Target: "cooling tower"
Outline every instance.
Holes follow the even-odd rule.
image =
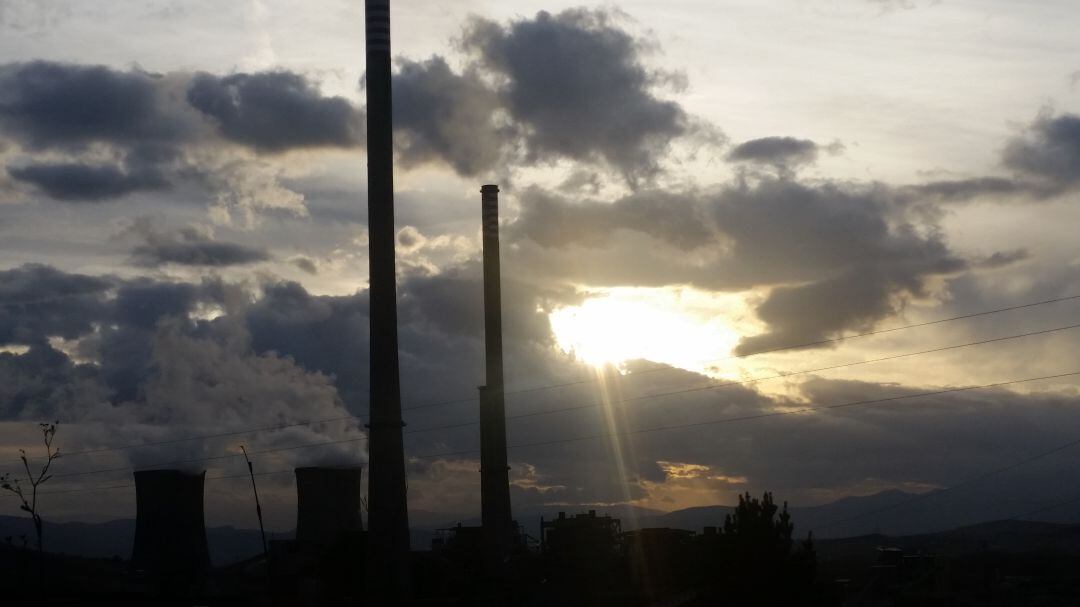
[[[135,472],[137,510],[136,527],[132,563],[137,568],[164,574],[198,573],[208,568],[210,563],[204,523],[203,494],[205,472],[189,473],[173,470],[146,470]]]
[[[296,536],[297,541],[324,546],[330,546],[341,542],[346,536],[362,530],[361,505],[361,487],[362,467],[339,468],[321,467],[305,467],[295,469],[298,502]]]

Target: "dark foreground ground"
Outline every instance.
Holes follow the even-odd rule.
[[[767,592],[750,599],[749,604],[875,606],[1080,605],[1080,526],[1012,521],[979,525],[940,533],[895,537],[872,535],[815,542],[816,562],[812,584],[794,596]],[[263,559],[256,558],[192,575],[163,576],[135,570],[122,558],[86,558],[45,553],[40,557],[33,548],[14,541],[0,545],[0,605],[364,605],[360,555],[346,551],[311,560],[306,567],[281,567],[271,576]],[[694,562],[693,554],[653,554],[644,570],[641,561],[598,561],[573,572],[565,562],[556,566],[539,554],[518,556],[506,579],[496,582],[451,553],[415,553],[416,605],[707,605],[742,604],[741,600],[701,581],[702,562]],[[647,591],[642,581],[651,576],[656,583]],[[715,579],[724,579],[724,571],[718,570]]]

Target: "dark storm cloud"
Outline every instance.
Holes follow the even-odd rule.
[[[235,211],[250,223],[254,210],[279,207],[302,208],[303,197],[278,185],[272,165],[251,158],[241,147],[260,153],[281,153],[295,148],[356,147],[363,139],[363,113],[343,98],[322,95],[313,83],[301,75],[284,71],[236,74],[225,76],[179,72],[152,75],[138,70],[121,71],[107,67],[45,62],[0,65],[0,147],[17,143],[19,151],[5,168],[14,183],[33,188],[59,201],[110,201],[139,192],[189,185],[198,188],[231,217]]]
[[[1002,164],[1015,173],[1010,177],[989,176],[963,179],[934,181],[897,188],[898,197],[915,206],[927,203],[969,203],[975,201],[1026,203],[1054,200],[1076,187],[1080,182],[1080,117],[1070,113],[1055,115],[1044,112],[1022,134],[1012,138],[1006,144],[1001,155]]]
[[[161,78],[139,71],[120,72],[103,66],[88,66],[39,61],[0,66],[0,125],[5,133],[31,149],[80,145],[97,142],[129,144],[150,141],[172,141],[184,137],[183,120],[170,112],[163,92]]]
[[[56,419],[57,413],[64,404],[87,396],[91,398],[104,394],[98,371],[93,365],[77,365],[64,353],[54,349],[46,343],[32,344],[26,353],[18,355],[0,351],[0,420],[29,420]]]
[[[200,302],[218,299],[212,282],[197,284],[181,282],[164,282],[146,278],[139,278],[125,283],[118,290],[112,305],[114,323],[148,329],[153,328],[161,318],[185,317]]]
[[[136,70],[124,72],[105,67],[45,62],[0,65],[0,129],[31,150],[97,143],[105,143],[134,148],[151,144],[178,144],[204,137],[197,127],[199,113],[212,119],[223,138],[263,151],[278,152],[293,148],[356,146],[362,141],[363,128],[362,113],[343,98],[323,96],[314,85],[301,75],[285,71],[251,73],[217,76],[205,73],[153,75]]]
[[[196,283],[173,283],[146,278],[118,282],[115,296],[98,306],[96,327],[81,327],[69,336],[80,340],[67,346],[91,364],[75,364],[69,354],[41,341],[22,353],[0,353],[0,414],[7,419],[56,419],[79,423],[65,444],[79,447],[132,441],[128,436],[136,427],[141,437],[181,437],[187,435],[315,418],[340,417],[346,413],[329,377],[302,369],[291,360],[270,352],[255,352],[251,346],[251,337],[242,324],[247,293],[240,287],[212,279]],[[300,424],[290,430],[268,432],[249,438],[265,445],[307,443],[362,436],[358,424],[342,421],[330,427],[317,429]],[[163,459],[205,456],[217,448],[214,444],[179,442],[173,446],[124,453],[135,466]],[[293,464],[329,458],[338,463],[356,461],[364,457],[357,449],[322,450],[298,455]],[[222,315],[210,321],[196,319],[192,312],[217,306]],[[55,326],[41,330],[48,337],[61,332]],[[25,317],[32,312],[20,308],[15,315]],[[57,273],[69,281],[77,277]]]
[[[719,229],[732,241],[730,255],[736,269],[730,278],[750,283],[777,285],[757,309],[759,317],[768,324],[768,333],[743,340],[737,349],[738,353],[822,339],[845,330],[865,328],[892,315],[905,299],[926,297],[928,280],[961,272],[968,264],[952,252],[934,226],[918,226],[899,214],[888,192],[875,188],[851,188],[828,184],[814,187],[783,180],[767,180],[754,187],[742,187],[726,190],[713,207]]]
[[[360,144],[363,136],[363,116],[346,99],[339,97],[325,97],[303,76],[288,71],[239,74],[222,77],[201,73],[193,78],[187,90],[186,99],[193,107],[214,120],[221,135],[227,139],[267,152],[280,152],[296,148],[327,147],[352,147]]]
[[[283,282],[264,285],[262,297],[243,316],[252,340],[252,348],[257,352],[276,352],[290,357],[307,370],[321,372],[334,377],[340,396],[353,412],[359,412],[366,408],[368,372],[368,302],[366,293],[350,296],[335,297],[310,295],[299,283]]]
[[[568,199],[535,187],[525,191],[521,197],[522,214],[508,229],[510,238],[529,239],[545,247],[561,248],[572,245],[594,248],[607,246],[613,233],[621,229],[644,233],[682,250],[691,250],[714,241],[716,233],[710,226],[710,219],[696,196],[653,191],[636,193],[611,203],[595,201],[572,202]]]
[[[658,172],[660,158],[672,141],[688,132],[690,119],[679,104],[657,98],[651,90],[665,78],[649,70],[642,64],[643,44],[613,22],[613,17],[601,11],[569,10],[553,15],[542,11],[532,19],[522,19],[505,25],[477,18],[467,29],[462,44],[484,68],[497,75],[503,83],[499,90],[510,116],[526,129],[527,150],[535,160],[562,157],[583,161],[603,160],[633,181]]]
[[[453,72],[443,58],[436,56],[422,62],[399,60],[397,73],[393,76],[394,98],[394,125],[398,138],[398,150],[405,165],[412,165],[442,159],[460,174],[470,176],[494,168],[499,162],[512,135],[506,127],[500,128],[494,123],[495,113],[500,107],[499,97],[480,78],[474,69],[460,75]]]
[[[50,335],[73,339],[92,331],[94,324],[105,319],[109,315],[105,297],[115,284],[113,279],[63,273],[49,266],[33,264],[0,271],[0,344],[42,344]]]
[[[768,328],[764,335],[747,338],[738,350],[743,353],[778,345],[820,340],[844,331],[863,329],[892,315],[909,299],[928,297],[934,278],[956,275],[969,264],[951,251],[933,220],[909,213],[894,191],[883,186],[828,183],[803,184],[787,178],[768,178],[725,188],[714,194],[642,192],[612,203],[573,202],[536,190],[522,196],[522,215],[507,228],[509,239],[521,243],[507,257],[526,271],[572,283],[636,286],[693,285],[710,290],[771,289],[756,311]],[[648,235],[653,242],[633,237],[634,233]]]
[[[814,141],[789,137],[766,137],[743,142],[732,149],[728,156],[728,160],[783,166],[792,166],[813,163],[817,158],[819,147]]]
[[[209,340],[243,350],[257,357],[286,356],[306,372],[330,376],[341,398],[353,412],[362,412],[367,404],[368,304],[366,291],[348,296],[315,296],[295,282],[272,282],[262,285],[259,294],[214,278],[192,283],[143,278],[127,280],[67,274],[46,266],[26,266],[0,273],[0,344],[44,345],[51,336],[73,340],[80,358],[96,363],[98,382],[111,403],[141,400],[155,374],[155,358],[168,355],[161,344],[163,327],[171,327],[172,339],[196,348],[189,340]],[[440,275],[409,275],[402,283],[400,336],[402,369],[407,399],[444,400],[448,391],[457,396],[473,396],[482,371],[483,341],[480,265],[469,264]],[[551,353],[551,334],[546,315],[553,295],[508,278],[504,285],[506,344],[508,358],[543,361]],[[527,364],[531,377],[543,377],[548,363]],[[214,320],[200,320],[195,311],[216,311]]]
[[[161,190],[167,188],[169,184],[161,174],[153,170],[137,172],[128,171],[114,165],[90,165],[75,163],[60,163],[56,164],[32,164],[27,166],[7,168],[9,175],[17,181],[32,184],[49,196],[57,200],[77,202],[82,201],[95,202],[122,197],[135,192]]]
[[[757,318],[766,323],[768,332],[744,338],[734,351],[734,355],[746,355],[804,343],[811,343],[841,335],[848,330],[869,330],[879,321],[893,316],[899,311],[906,297],[924,297],[928,295],[923,284],[926,277],[932,275],[932,269],[917,268],[897,270],[895,274],[889,274],[889,269],[871,266],[855,268],[837,276],[827,278],[799,286],[774,288],[756,309]]]
[[[481,376],[483,348],[482,281],[479,264],[467,264],[436,275],[406,275],[401,283],[399,301],[399,335],[401,366],[405,398],[412,402],[446,399],[448,395],[473,396]],[[366,291],[351,296],[315,296],[298,283],[280,282],[263,285],[263,296],[246,310],[243,316],[256,352],[276,352],[290,357],[305,369],[330,375],[350,410],[360,412],[367,407],[368,357],[368,300]],[[504,283],[505,330],[508,356],[528,356],[550,349],[551,336],[546,313],[538,308],[544,305],[545,294],[509,278]]]
[[[172,231],[159,231],[148,220],[140,219],[135,222],[129,232],[138,235],[144,241],[132,249],[132,257],[135,264],[147,267],[156,267],[169,264],[192,266],[223,267],[250,264],[271,259],[269,253],[263,248],[251,247],[235,243],[216,241],[207,233],[190,226]]]
[[[1070,187],[1080,182],[1080,116],[1072,114],[1051,115],[1045,114],[1036,119],[1025,134],[1010,141],[1003,154],[1003,159],[1006,166],[1024,175],[1046,180],[1052,183]]]

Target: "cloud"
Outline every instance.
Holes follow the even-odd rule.
[[[0,414],[5,419],[59,419],[75,425],[67,446],[130,443],[131,432],[150,442],[195,434],[346,415],[333,378],[301,367],[291,359],[269,351],[254,351],[243,313],[248,304],[246,289],[211,279],[196,283],[166,282],[147,278],[125,281],[68,274],[43,266],[28,266],[0,273],[0,293],[39,299],[13,308],[4,304],[0,324],[0,343],[29,343],[29,349],[20,354],[0,353]],[[303,426],[250,437],[266,448],[364,436],[358,424],[344,422],[325,427]],[[212,442],[194,442],[128,452],[134,465],[180,457],[216,456],[220,447]],[[362,461],[363,442],[354,442],[331,449],[318,449],[276,458],[287,462]],[[208,306],[217,307],[221,315],[211,321],[199,320],[193,313]],[[70,352],[50,347],[48,339],[56,335],[69,340]],[[56,304],[70,299],[60,323]],[[74,355],[88,362],[75,363]]]
[[[611,203],[591,200],[572,202],[567,198],[534,187],[525,191],[521,197],[522,214],[508,229],[507,234],[510,239],[528,239],[548,248],[561,248],[573,245],[594,248],[607,246],[613,233],[618,230],[631,230],[650,235],[663,242],[682,250],[691,250],[715,241],[716,232],[710,226],[710,220],[699,201],[693,194],[681,194],[653,191],[635,193]]]
[[[614,16],[606,12],[575,9],[553,15],[542,11],[533,18],[517,20],[504,25],[486,19],[475,19],[466,29],[462,45],[478,64],[498,77],[502,84],[498,90],[511,117],[525,129],[526,146],[531,159],[542,161],[562,157],[580,161],[604,161],[635,183],[659,172],[660,159],[674,139],[688,133],[690,120],[679,104],[657,98],[652,89],[663,82],[666,75],[648,70],[643,63],[644,44],[616,24]]]
[[[0,272],[0,344],[41,344],[50,336],[74,339],[91,331],[95,323],[106,317],[108,313],[105,299],[116,283],[110,278],[65,273],[46,265],[30,264]]]
[[[785,180],[765,180],[755,187],[728,188],[713,206],[718,228],[730,239],[731,280],[756,285],[776,285],[756,311],[769,328],[767,334],[744,339],[735,352],[741,353],[788,344],[816,341],[845,330],[865,328],[894,314],[904,299],[929,297],[931,279],[963,272],[968,263],[952,252],[935,225],[919,225],[906,218],[887,192],[875,187],[854,188],[836,184],[809,186]]]
[[[532,19],[521,19],[502,24],[476,17],[466,27],[458,42],[467,57],[464,69],[456,73],[442,56],[434,56],[421,62],[402,58],[393,77],[396,144],[405,166],[434,161],[443,161],[461,175],[471,176],[516,166],[569,159],[615,169],[633,185],[649,181],[660,172],[663,158],[676,140],[717,143],[723,139],[715,127],[688,115],[677,102],[660,99],[653,91],[664,86],[684,86],[681,75],[646,68],[644,57],[655,45],[618,26],[615,13],[576,9],[554,14],[540,12]]]
[[[750,140],[737,145],[728,155],[729,160],[740,162],[750,162],[776,166],[791,167],[803,164],[811,164],[816,161],[819,149],[818,145],[810,140],[776,136]]]
[[[59,411],[80,411],[85,410],[108,398],[108,391],[99,379],[98,371],[93,365],[76,365],[68,356],[45,343],[35,343],[23,354],[0,353],[0,420],[31,420],[56,419]]]
[[[400,158],[406,167],[436,160],[444,161],[460,174],[470,176],[491,170],[497,166],[514,134],[509,127],[496,125],[495,116],[500,107],[500,100],[473,68],[460,75],[454,73],[443,58],[436,56],[421,63],[404,59],[398,61],[398,72],[393,75],[394,99],[394,124]]]
[[[51,197],[57,200],[99,202],[103,200],[119,198],[138,191],[152,191],[165,189],[169,185],[163,176],[155,171],[130,172],[113,165],[90,165],[75,163],[61,163],[57,164],[33,164],[22,167],[9,167],[8,172],[14,180],[32,184]]]
[[[768,332],[743,340],[739,352],[822,339],[846,330],[863,329],[893,315],[906,300],[932,297],[940,280],[968,269],[968,262],[951,251],[933,217],[911,213],[894,190],[884,186],[823,182],[806,184],[787,178],[766,177],[753,182],[741,182],[712,193],[643,191],[609,203],[590,201],[576,203],[538,189],[523,194],[521,216],[507,227],[508,240],[518,244],[506,257],[520,271],[558,283],[627,286],[693,285],[708,290],[768,292],[756,309]]]
[[[137,235],[143,242],[132,249],[132,258],[135,264],[146,267],[158,267],[169,264],[192,266],[221,267],[250,264],[271,259],[269,253],[263,248],[251,247],[235,243],[214,241],[212,232],[192,226],[170,231],[159,231],[148,218],[137,218],[127,232]]]
[[[138,70],[120,71],[106,67],[40,61],[0,65],[0,130],[31,150],[58,148],[81,149],[90,144],[105,143],[129,150],[208,143],[214,132],[227,140],[258,151],[275,153],[297,148],[358,146],[363,140],[363,113],[343,98],[323,96],[311,81],[293,72],[275,71],[218,76],[206,73],[149,74]],[[210,118],[214,129],[200,128],[204,118]]]
[[[932,205],[939,203],[959,204],[981,201],[1020,203],[1044,202],[1055,200],[1076,187],[1080,179],[1080,117],[1069,113],[1056,115],[1047,110],[1035,119],[1024,132],[1008,140],[1001,153],[1001,165],[1015,173],[1010,177],[986,176],[934,181],[897,188],[897,195],[913,206],[920,206],[931,212],[938,212]]]
[[[1026,247],[1012,250],[995,252],[978,262],[978,267],[989,269],[998,269],[1012,266],[1016,264],[1030,260],[1032,257],[1031,253]]]
[[[996,177],[978,177],[976,178],[934,181],[904,188],[902,190],[910,193],[918,200],[932,199],[943,202],[963,202],[982,197],[993,197],[997,199],[1020,196],[1031,193],[1034,189],[1031,184],[1027,184],[1010,178]]]
[[[196,109],[214,120],[220,134],[225,138],[263,152],[281,152],[298,148],[327,147],[351,147],[359,145],[363,138],[363,115],[342,97],[325,97],[301,75],[284,71],[249,74],[244,73],[221,77],[205,73],[195,75],[187,89],[186,100]]]
[[[1053,184],[1070,187],[1080,182],[1080,116],[1069,114],[1053,115],[1045,112],[1033,122],[1026,133],[1010,141],[1004,150],[1003,159],[1005,165],[1023,175],[1041,179]]]
[[[366,408],[368,371],[368,303],[366,293],[340,297],[321,297],[312,295],[296,282],[280,282],[263,285],[262,297],[245,312],[244,321],[251,338],[251,347],[257,352],[274,352],[291,357],[302,368],[323,373],[336,378],[336,385],[340,395],[351,411],[360,412]]]
[[[316,275],[319,273],[317,261],[308,257],[299,256],[289,260],[293,265],[305,272],[312,275]]]
[[[204,198],[215,221],[252,228],[263,213],[284,212],[298,218],[306,215],[304,197],[281,184],[284,167],[272,156],[289,150],[359,146],[363,138],[363,113],[343,98],[322,95],[311,81],[296,73],[280,71],[225,75],[179,72],[151,74],[135,69],[123,71],[106,67],[40,61],[0,65],[0,148],[14,143],[6,157],[6,189],[14,189],[14,184],[29,186],[55,200],[74,202],[99,202],[169,189],[182,190]]]
[[[130,145],[149,142],[173,142],[184,139],[188,126],[183,118],[168,101],[164,78],[136,70],[121,72],[102,66],[92,66],[36,61],[0,66],[0,129],[28,148],[38,150],[47,148],[80,146],[100,142]]]

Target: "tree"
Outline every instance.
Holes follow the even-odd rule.
[[[20,449],[20,458],[27,476],[23,479],[14,476],[10,473],[0,474],[0,488],[9,491],[18,497],[20,501],[20,510],[27,512],[32,518],[36,535],[38,554],[43,553],[43,521],[39,511],[38,494],[38,488],[50,479],[49,469],[54,461],[60,457],[59,449],[54,449],[53,444],[59,421],[51,423],[40,423],[39,427],[42,431],[46,452],[45,460],[37,474],[32,472],[25,449]],[[29,495],[22,484],[24,481],[30,484]]]
[[[737,602],[752,597],[756,602],[771,605],[792,605],[813,604],[815,595],[813,586],[816,561],[810,536],[796,551],[792,550],[794,525],[788,512],[786,502],[779,508],[770,492],[765,492],[760,500],[747,493],[740,496],[738,505],[733,513],[726,516],[715,542],[707,548],[707,568],[705,580],[714,596]]]

